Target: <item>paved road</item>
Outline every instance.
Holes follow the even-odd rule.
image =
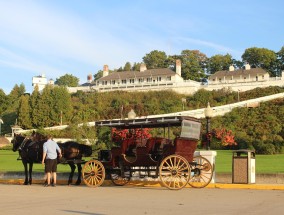
[[[112,215],[121,214],[125,215],[132,214],[180,214],[208,215],[223,214],[229,215],[250,214],[283,214],[284,206],[283,200],[284,194],[284,190],[259,190],[237,189],[225,189],[207,188],[201,189],[187,188],[177,191],[172,191],[165,188],[145,187],[135,187],[131,186],[123,187],[104,186],[96,188],[91,188],[84,186],[72,186],[60,185],[46,188],[41,185],[26,186],[22,185],[0,184],[0,214],[11,215],[26,214],[55,215],[60,214],[73,215]]]

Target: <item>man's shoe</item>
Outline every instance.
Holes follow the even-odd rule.
[[[56,187],[56,184],[52,184],[52,187]]]
[[[45,184],[44,187],[49,187],[50,185],[49,184]]]

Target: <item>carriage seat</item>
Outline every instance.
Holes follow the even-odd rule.
[[[158,137],[154,138],[152,138],[148,139],[146,146],[147,150],[147,153],[151,155],[152,159],[157,160],[163,153],[164,147],[165,147],[172,144],[172,140],[164,138]]]
[[[145,147],[147,141],[146,139],[136,138],[138,139],[130,138],[124,140],[121,146],[121,153],[126,155],[127,156],[136,156],[136,148]]]

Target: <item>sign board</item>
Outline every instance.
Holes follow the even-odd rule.
[[[185,120],[183,120],[182,123],[181,137],[186,138],[198,140],[200,139],[201,125],[201,123],[200,122]]]

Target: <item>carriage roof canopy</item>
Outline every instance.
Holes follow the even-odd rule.
[[[167,116],[167,117],[144,118],[130,119],[104,120],[95,122],[95,126],[105,126],[118,128],[122,129],[141,128],[152,128],[167,127],[182,126],[184,125],[183,121],[185,120],[188,122],[195,122],[195,124],[201,124],[199,119],[193,118],[194,117],[182,116],[175,116],[171,117]]]

